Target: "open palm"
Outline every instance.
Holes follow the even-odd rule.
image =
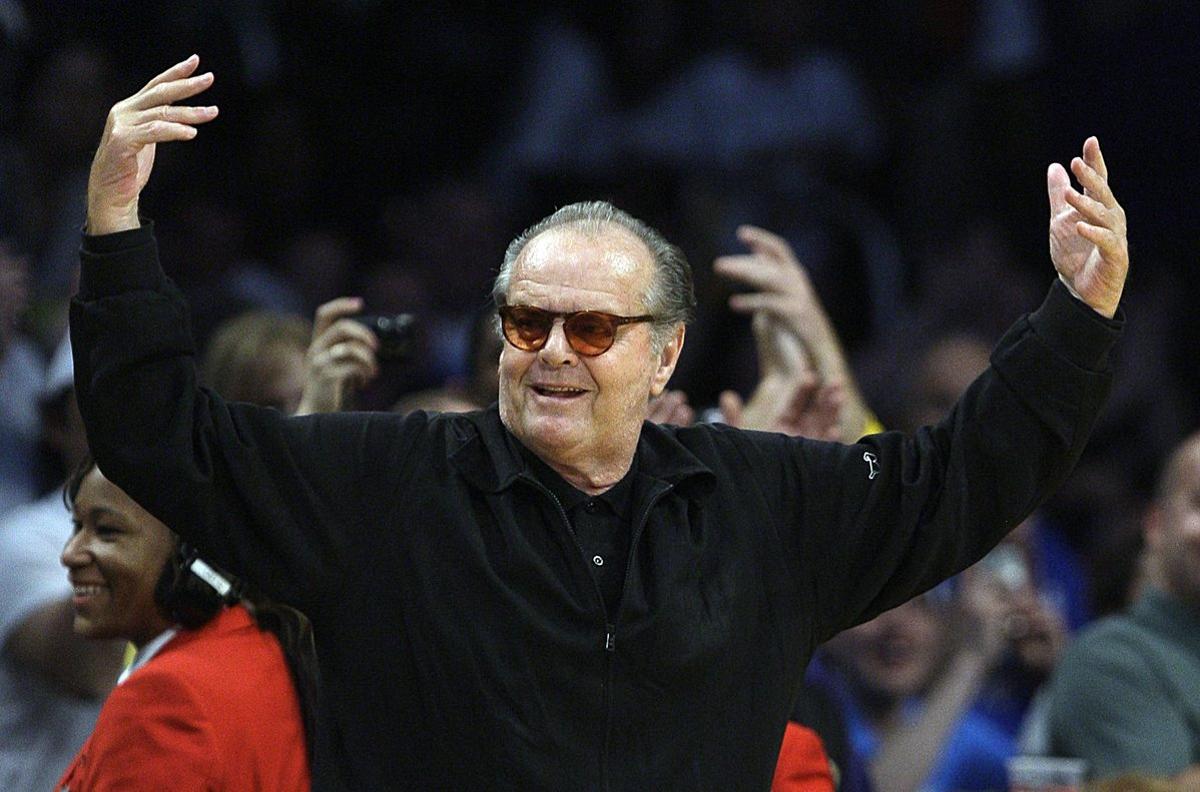
[[[1046,173],[1051,213],[1049,244],[1053,264],[1063,280],[1078,297],[1098,312],[1110,318],[1114,315],[1121,296],[1129,265],[1125,211],[1117,202],[1108,184],[1108,172],[1096,137],[1091,137],[1084,143],[1083,156],[1071,160],[1071,171],[1084,189],[1082,193],[1072,187],[1065,168],[1055,162]]]
[[[91,167],[88,186],[88,231],[94,234],[109,233],[138,227],[138,197],[151,175],[157,142],[190,140],[196,136],[196,125],[212,120],[217,114],[217,108],[177,106],[173,103],[193,96],[207,89],[214,81],[211,73],[191,77],[200,62],[194,55],[155,77],[134,95],[114,105],[109,114],[102,137]]]

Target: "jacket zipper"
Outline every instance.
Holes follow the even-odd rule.
[[[589,571],[587,576],[592,582],[597,601],[604,621],[605,637],[603,645],[605,661],[603,689],[603,706],[605,718],[603,752],[601,758],[601,789],[609,790],[608,769],[608,749],[611,720],[612,654],[615,650],[615,629],[609,618],[603,595],[595,578]],[[563,505],[555,494],[535,478],[522,475],[522,480],[529,482],[546,495],[553,501],[581,560],[586,557]]]
[[[651,510],[674,487],[669,484],[652,494],[634,526],[616,617],[610,622],[602,592],[594,576],[589,573],[605,623],[605,638],[603,646],[605,654],[605,668],[603,701],[605,716],[603,751],[601,761],[601,789],[609,790],[608,767],[613,717],[612,709],[613,655],[615,651],[615,629],[625,602],[637,546]],[[557,496],[540,482],[530,476],[520,476],[523,480],[528,481],[545,494],[553,501],[577,551],[579,558],[583,559],[585,555],[563,506]]]
[[[612,683],[612,670],[611,653],[615,652],[615,625],[619,623],[624,604],[638,545],[651,509],[657,504],[659,500],[673,489],[673,485],[668,484],[662,489],[653,493],[634,526],[620,598],[618,599],[617,613],[612,624],[607,625],[608,634],[605,647],[609,654],[608,670],[606,682],[605,711],[605,729],[603,763],[605,770],[605,787],[607,791],[607,769],[611,745],[611,736],[613,719],[611,693]]]

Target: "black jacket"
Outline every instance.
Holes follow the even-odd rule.
[[[315,626],[323,677],[321,730],[317,748],[318,788],[659,789],[767,789],[804,666],[814,648],[835,633],[908,599],[976,561],[1062,481],[1079,455],[1110,381],[1102,369],[1117,330],[1055,285],[1040,310],[1017,323],[996,348],[992,364],[943,422],[912,437],[886,432],[847,446],[704,425],[683,428],[645,424],[639,444],[632,545],[619,613],[608,614],[560,506],[527,469],[516,441],[492,409],[464,415],[341,414],[289,419],[271,409],[229,403],[196,386],[185,301],[160,271],[150,229],[84,240],[82,287],[71,314],[78,394],[94,455],[107,476],[213,560],[309,613]]]

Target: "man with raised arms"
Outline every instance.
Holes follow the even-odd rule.
[[[1124,215],[1110,191],[1098,142],[1090,137],[1069,167],[1084,190],[1077,192],[1061,165],[1049,168],[1051,256],[1058,276],[1041,308],[1017,322],[996,347],[990,366],[942,421],[911,436],[889,431],[843,445],[710,425],[671,427],[644,422],[649,399],[663,391],[678,361],[694,304],[690,270],[681,253],[646,225],[605,203],[571,204],[536,224],[508,247],[494,290],[505,344],[500,357],[498,406],[468,414],[342,414],[289,418],[273,410],[231,403],[197,387],[185,301],[160,268],[152,228],[138,216],[138,196],[150,175],[156,143],[192,139],[217,109],[179,105],[212,85],[193,55],[112,108],[91,172],[81,285],[71,316],[79,397],[95,456],[106,475],[215,562],[307,612],[315,626],[323,678],[315,770],[317,789],[767,789],[783,733],[808,657],[828,637],[915,596],[976,561],[1053,490],[1075,463],[1110,384],[1106,358],[1121,324],[1114,320],[1128,265]]]

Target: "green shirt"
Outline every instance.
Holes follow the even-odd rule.
[[[1094,777],[1101,778],[1135,770],[1159,776],[1171,776],[1200,761],[1200,612],[1158,590],[1150,590],[1124,614],[1104,619],[1087,629],[1067,651],[1051,683],[1049,723],[1052,753],[1088,759]]]

